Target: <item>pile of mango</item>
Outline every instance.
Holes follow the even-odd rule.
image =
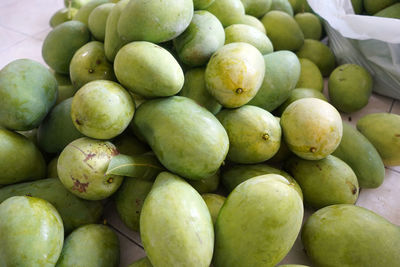
[[[305,0],[79,0],[65,0],[66,8],[56,12],[49,22],[53,28],[43,43],[42,55],[49,68],[29,59],[17,59],[0,70],[0,266],[119,266],[120,249],[117,234],[102,219],[103,206],[111,199],[125,225],[140,234],[147,257],[129,266],[242,267],[275,266],[289,253],[299,233],[306,253],[315,266],[354,267],[400,267],[400,228],[373,212],[354,205],[362,188],[377,188],[383,183],[386,166],[400,165],[400,115],[384,113],[370,114],[357,121],[357,129],[343,121],[339,112],[352,113],[367,105],[373,86],[373,78],[363,67],[352,64],[337,66],[331,49],[321,41],[324,31],[319,17],[313,13]],[[398,8],[396,1],[352,1],[357,11],[363,2],[367,13],[390,13],[383,8]],[[305,206],[315,211],[302,227]],[[324,77],[329,77],[328,92],[330,103],[323,93]]]

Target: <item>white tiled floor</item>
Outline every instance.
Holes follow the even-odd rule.
[[[41,55],[41,48],[42,42],[50,30],[48,22],[52,14],[63,7],[63,0],[0,0],[0,69],[11,61],[20,58],[30,58],[38,61],[44,64]],[[400,225],[400,209],[398,193],[400,190],[400,167],[394,167],[386,170],[386,176],[384,184],[379,189],[363,189],[357,204],[368,208],[375,211],[394,223]],[[142,257],[145,255],[140,243],[140,235],[128,229],[121,221],[116,213],[113,203],[110,202],[106,205],[104,217],[110,226],[115,229],[119,237],[121,245],[121,266],[126,266],[133,261]],[[376,112],[390,112],[400,114],[400,102],[378,95],[373,95],[367,107],[360,111],[349,115],[343,114],[342,116],[344,120],[349,121],[350,116],[353,126],[361,116]],[[289,255],[281,262],[285,263],[310,264],[303,251],[299,238]],[[305,219],[313,212],[307,209],[305,215]]]

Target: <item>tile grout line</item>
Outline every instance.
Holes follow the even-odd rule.
[[[390,169],[389,170],[400,174],[400,171],[398,170],[393,169],[389,167],[386,169]]]
[[[109,223],[107,225],[109,226],[120,234],[125,237],[130,241],[134,243],[136,245],[143,249],[144,249],[144,247],[136,241],[128,236],[118,229]]]

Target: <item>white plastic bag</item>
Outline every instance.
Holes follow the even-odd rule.
[[[329,40],[329,45],[334,53],[339,64],[350,63],[358,64],[363,66],[371,73],[374,78],[374,92],[394,98],[400,99],[400,20],[396,19],[359,15],[355,15],[350,0],[307,0],[313,11],[325,20],[325,27]]]

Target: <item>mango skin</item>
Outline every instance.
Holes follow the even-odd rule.
[[[122,12],[118,24],[118,33],[123,40],[135,41],[138,40],[159,43],[171,40],[180,35],[189,25],[193,16],[193,0],[167,0],[161,2],[157,0],[138,0],[136,1],[130,1]]]
[[[145,257],[143,258],[138,260],[130,264],[128,267],[153,267],[151,263],[148,258],[149,257]]]
[[[58,178],[57,167],[58,156],[54,158],[48,163],[47,168],[46,177],[49,178]]]
[[[206,204],[196,190],[194,189],[180,177],[167,172],[163,172],[158,175],[154,184],[144,203],[140,219],[141,238],[145,250],[149,259],[154,266],[189,266],[208,267],[211,262],[214,244],[214,233],[212,220]]]
[[[226,27],[230,25],[238,23],[245,14],[245,10],[243,5],[241,1],[239,0],[215,0],[210,6],[206,8],[207,11],[211,13],[217,17],[224,27]]]
[[[253,46],[247,43],[239,42],[241,43],[233,43],[225,45],[214,53],[209,62],[206,68],[205,77],[207,89],[214,98],[223,106],[229,108],[234,108],[239,107],[247,103],[256,95],[262,84],[265,73],[265,64],[261,53]]]
[[[92,0],[64,0],[64,3],[65,7],[69,7],[69,6],[71,2],[71,7],[77,8],[78,9],[80,8],[87,3],[91,1]]]
[[[221,165],[227,154],[229,145],[229,140],[226,131],[217,119],[207,110],[188,98],[179,96],[172,97],[147,101],[139,107],[133,121],[135,131],[145,138],[161,163],[168,169],[186,178],[196,180],[213,175]],[[171,132],[171,129],[179,129],[181,130]]]
[[[270,11],[275,10],[284,12],[293,17],[294,13],[293,9],[288,0],[272,0],[272,2],[271,6]]]
[[[298,59],[295,54],[289,51],[278,51],[264,56],[265,68],[265,75],[261,87],[255,96],[248,104],[260,107],[268,111],[272,111],[282,104],[289,97],[290,93],[295,87],[300,75],[300,64]]]
[[[336,157],[330,155],[324,159],[313,161],[305,160],[295,157],[290,158],[286,163],[285,167],[297,181],[302,189],[305,204],[314,208],[319,209],[329,205],[340,204],[354,204],[358,198],[359,192],[359,185],[354,171],[343,161]]]
[[[63,23],[55,27],[46,37],[43,44],[42,49],[42,55],[45,62],[54,70],[59,73],[65,74],[69,74],[69,67],[71,60],[73,56],[76,51],[90,40],[90,34],[89,30],[86,25],[81,22],[73,20]]]
[[[252,163],[257,163],[265,161],[269,159],[276,154],[280,146],[281,134],[281,129],[279,123],[271,113],[259,107],[249,105],[245,105],[236,109],[225,109],[219,112],[216,116],[228,133],[229,141],[229,149],[227,159],[234,162],[247,164]]]
[[[385,169],[381,158],[377,150],[365,136],[354,128],[353,126],[343,121],[343,135],[340,143],[337,149],[332,154],[347,163],[354,171],[357,177],[360,187],[365,188],[377,188],[382,184],[385,176]]]
[[[289,105],[282,114],[280,122],[282,128],[286,143],[291,151],[301,158],[309,160],[318,160],[326,157],[332,153],[338,146],[341,140],[343,131],[342,119],[338,111],[331,105],[325,101],[315,98],[304,98],[296,101]]]
[[[214,15],[207,11],[204,10],[200,11],[195,11],[191,22],[185,31],[173,41],[175,50],[177,51],[179,59],[185,64],[189,66],[201,66],[206,64],[213,53],[223,46],[225,41],[225,34],[224,29],[220,21]]]
[[[228,197],[220,211],[215,227],[215,233],[216,239],[213,263],[215,267],[235,266],[239,267],[250,266],[274,266],[284,258],[293,245],[301,227],[303,215],[303,205],[302,200],[297,192],[293,187],[286,179],[279,175],[271,174],[254,177],[242,183],[234,189]]]
[[[391,18],[400,19],[400,3],[396,3],[380,11],[375,14],[374,15],[374,16],[381,17]]]
[[[220,180],[220,173],[218,170],[217,172],[209,177],[203,179],[197,180],[188,180],[187,182],[195,189],[201,194],[212,192],[216,190],[218,188]]]
[[[400,259],[400,255],[397,250],[400,245],[400,231],[399,227],[391,223],[382,217],[364,208],[347,204],[333,205],[319,210],[312,215],[305,223],[301,234],[301,238],[307,254],[311,260],[316,266],[331,267],[338,266],[361,267],[373,267],[377,266],[394,267],[398,266]]]
[[[292,264],[288,264],[286,265],[280,265],[277,267],[308,267],[310,266],[302,265]]]
[[[204,9],[210,6],[215,0],[193,0],[194,8],[194,10]]]
[[[69,75],[60,74],[53,71],[53,74],[57,81],[58,85],[58,94],[56,102],[56,105],[67,99],[71,97],[76,93],[77,89],[74,88],[70,79]]]
[[[261,20],[266,29],[268,38],[270,39],[274,47],[275,51],[280,50],[286,50],[295,51],[299,50],[302,46],[304,42],[304,35],[299,26],[292,16],[284,12],[275,10],[267,13]]]
[[[119,216],[126,226],[134,231],[139,232],[139,226],[140,216],[142,208],[144,201],[151,189],[153,185],[153,181],[149,181],[138,179],[139,178],[127,177],[124,182],[120,188],[115,195],[115,202],[117,210]]]
[[[357,122],[357,128],[374,146],[379,153],[385,166],[396,166],[400,165],[400,115],[395,114],[383,113],[373,113],[375,114],[370,114],[363,117]]]
[[[255,28],[254,27],[242,24],[235,24],[229,26],[225,28],[225,33],[226,37],[225,44],[236,42],[243,42],[248,43],[254,46],[259,50],[261,54],[265,55],[273,52],[273,46],[271,42],[267,36],[263,33]]]
[[[51,18],[49,23],[52,28],[53,28],[67,21],[68,21],[72,20],[75,14],[77,13],[78,9],[72,7],[70,8],[63,8],[57,11]]]
[[[322,27],[320,19],[315,15],[311,13],[305,12],[307,13],[301,13],[297,14],[294,18],[299,25],[304,35],[304,39],[309,39],[320,40],[322,36]]]
[[[41,179],[45,177],[46,169],[46,164],[41,153],[33,143],[25,137],[20,134],[0,128],[0,184],[4,185],[16,183],[31,180]]]
[[[88,18],[88,26],[92,34],[95,38],[97,40],[104,42],[105,36],[105,32],[107,19],[111,11],[115,5],[114,3],[106,3],[96,7],[90,14]]]
[[[265,34],[266,34],[266,30],[264,26],[259,19],[253,16],[249,15],[244,15],[238,23],[239,24],[243,24],[247,25],[252,26],[260,31]]]
[[[70,115],[71,111],[72,98],[70,98],[65,100],[58,105],[53,109],[51,111],[43,122],[40,126],[38,130],[38,141],[39,147],[48,153],[60,153],[70,142],[84,136],[75,128]]]
[[[351,1],[355,14],[361,14],[363,10],[363,0],[351,0]]]
[[[328,102],[328,101],[322,92],[313,89],[305,88],[297,88],[290,92],[289,98],[277,109],[277,114],[280,116],[289,105],[297,100],[304,98],[317,98],[325,101]]]
[[[101,42],[93,41],[86,44],[76,51],[70,63],[69,71],[70,73],[71,81],[75,88],[78,89],[84,85],[91,81],[100,80],[108,80],[115,81],[116,79],[113,69],[113,65],[109,63],[105,55],[104,46]]]
[[[97,224],[88,224],[77,229],[66,238],[64,246],[56,267],[67,267],[71,266],[82,267],[117,267],[119,264],[120,251],[119,246],[119,241],[117,235],[108,226]]]
[[[206,193],[208,194],[202,194],[202,197],[206,204],[209,210],[213,223],[214,224],[215,224],[220,210],[222,207],[226,199],[225,197],[217,194]]]
[[[253,16],[256,17],[260,17],[266,14],[270,9],[272,4],[272,0],[241,0],[245,8],[245,13]]]
[[[77,13],[74,18],[74,19],[83,23],[88,27],[88,20],[91,13],[95,8],[103,4],[108,3],[108,0],[90,0],[82,6],[79,9]]]
[[[126,45],[120,49],[115,58],[114,65],[114,71],[119,82],[128,89],[134,93],[149,98],[171,96],[177,94],[181,89],[184,83],[184,74],[179,64],[171,54],[165,49],[149,42],[139,41],[141,42],[133,42]]]
[[[317,65],[310,60],[305,58],[299,58],[299,61],[301,66],[301,70],[299,79],[296,85],[296,88],[308,88],[317,90],[321,92],[323,91],[324,87],[324,82],[323,77]]]
[[[367,14],[372,15],[396,3],[398,1],[396,0],[382,0],[378,1],[370,0],[363,0],[364,8]]]
[[[0,126],[14,130],[30,130],[35,128],[39,125],[56,101],[57,95],[57,81],[45,66],[35,61],[28,59],[19,59],[10,63],[0,70]]]
[[[150,151],[151,149],[144,143],[138,140],[138,138],[134,136],[134,135],[127,131],[126,131],[113,140],[113,144],[117,147],[117,149],[120,153],[121,154],[134,156],[136,155],[140,155]]]
[[[123,180],[123,176],[111,175],[105,175],[109,163],[112,157],[118,154],[118,152],[113,144],[109,142],[90,139],[90,138],[83,137],[72,142],[63,150],[58,159],[57,169],[60,180],[70,192],[81,198],[89,200],[100,200],[106,198],[114,193],[119,187]]]
[[[0,204],[0,233],[2,241],[0,244],[0,266],[21,266],[44,267],[51,267],[55,265],[62,249],[64,238],[64,232],[62,219],[55,208],[48,202],[42,199],[25,196],[16,196],[8,199]]]
[[[27,195],[40,198],[45,200],[52,204],[58,211],[63,221],[65,233],[68,233],[80,226],[97,222],[102,214],[103,208],[102,204],[98,201],[87,201],[79,198],[69,192],[58,179],[49,178],[32,182],[23,183],[7,186],[0,189],[0,203],[13,196],[22,196]]]

